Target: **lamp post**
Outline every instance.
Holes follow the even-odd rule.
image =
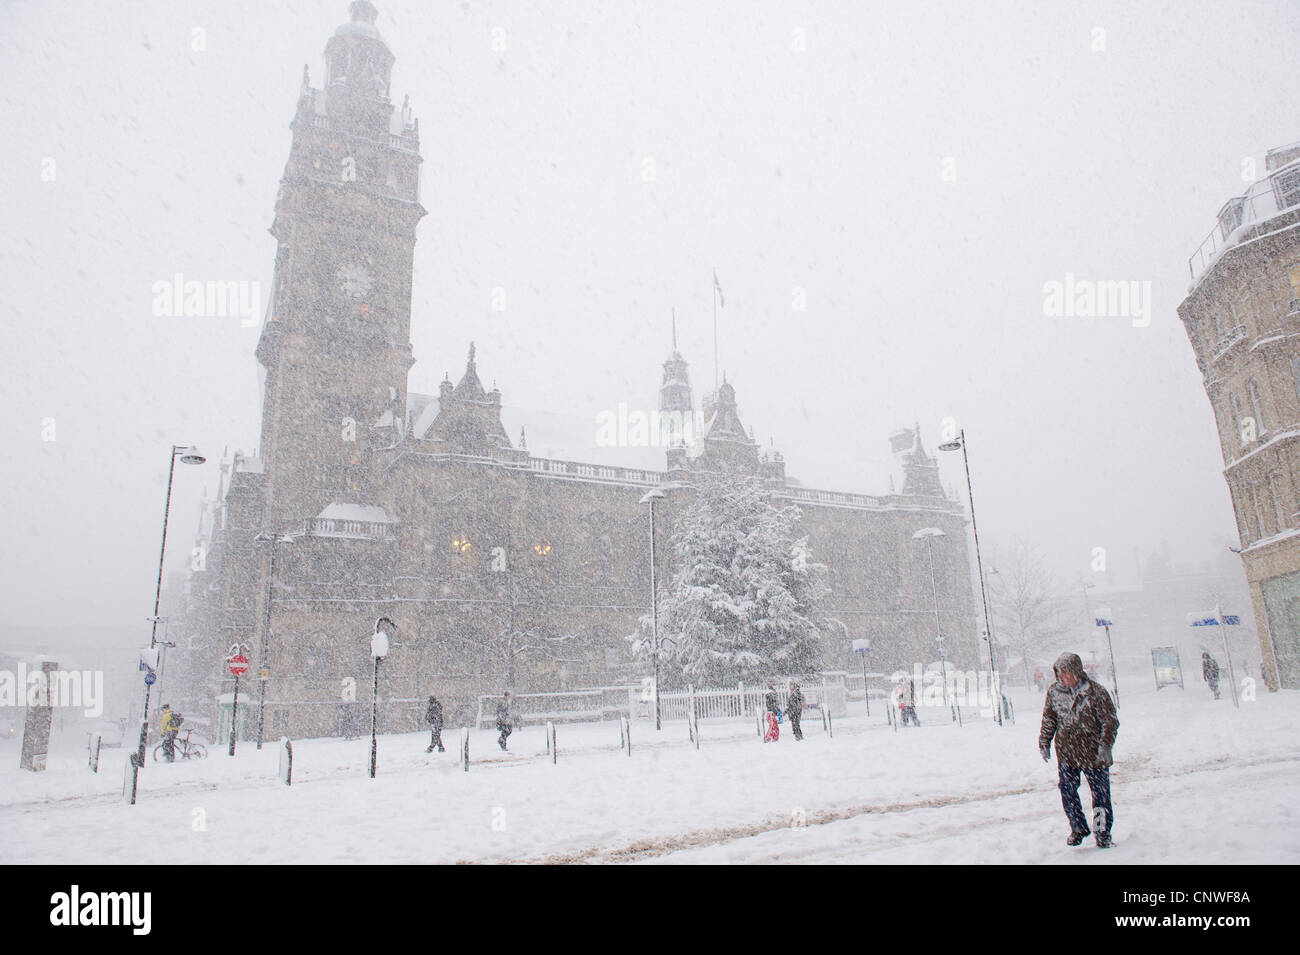
[[[269,647],[271,612],[271,606],[275,568],[275,543],[292,543],[296,538],[290,535],[278,536],[263,533],[255,537],[254,541],[270,543],[270,562],[265,602],[259,666],[259,678],[260,688],[258,718],[258,728],[256,746],[258,750],[262,750],[264,735],[264,713],[266,690],[269,674]]]
[[[940,528],[928,527],[920,530],[912,535],[912,540],[924,540],[929,554],[930,571],[936,630],[935,644],[939,652],[943,676],[944,698],[948,704],[947,691],[948,685],[946,675],[946,656],[944,648],[944,641],[941,630],[933,552],[933,538],[946,536]],[[954,701],[952,710],[954,722],[960,722],[959,710]]]
[[[370,778],[375,778],[377,762],[377,703],[379,663],[389,653],[388,629],[395,629],[393,622],[387,617],[381,617],[376,622],[371,642],[371,652],[374,663],[372,702],[372,742],[370,755],[369,774]]]
[[[960,449],[962,453],[968,487],[968,498],[970,502],[973,533],[985,623],[985,633],[989,643],[991,688],[994,698],[994,705],[998,726],[1003,724],[1000,688],[997,675],[996,652],[992,629],[980,548],[979,544],[972,484],[964,432],[962,428],[958,439],[938,445],[940,450],[949,451]]]
[[[659,682],[659,643],[657,617],[657,582],[656,577],[654,504],[665,497],[664,492],[656,488],[648,492],[641,498],[640,503],[649,504],[650,518],[650,571],[652,606],[652,648],[654,669],[653,676],[653,688],[655,723],[656,731],[661,730],[661,720]]]
[[[202,465],[206,459],[194,446],[184,446],[172,445],[169,465],[169,473],[162,529],[162,535],[154,610],[152,618],[152,628],[150,650],[157,649],[157,625],[159,618],[160,599],[171,492],[173,484],[175,463],[178,457],[186,465]],[[146,687],[142,723],[136,760],[137,769],[144,765],[148,731],[148,718],[151,684],[146,681]]]

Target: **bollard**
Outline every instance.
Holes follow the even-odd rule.
[[[557,759],[557,752],[555,736],[555,728],[553,722],[548,721],[546,728],[547,735],[548,751],[551,756],[554,765]]]
[[[292,751],[292,744],[288,738],[282,736],[278,775],[284,782],[286,786],[291,785],[292,765],[293,754]]]
[[[624,716],[620,716],[620,746],[630,758],[631,752],[630,729],[629,720]]]
[[[100,756],[102,737],[100,734],[92,734],[89,745],[89,766],[92,772],[97,774]]]
[[[460,756],[462,768],[464,772],[468,772],[469,766],[469,731],[467,727],[462,727],[461,731],[460,746]]]
[[[124,765],[123,798],[128,805],[136,804],[139,765],[138,754],[132,751]]]

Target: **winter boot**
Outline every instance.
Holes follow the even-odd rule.
[[[431,753],[435,750],[432,744],[431,743],[430,746],[426,748],[425,752],[427,753]]]
[[[1098,832],[1096,836],[1096,846],[1099,848],[1107,848],[1112,846],[1113,842],[1111,836],[1108,832]]]
[[[1075,847],[1080,845],[1085,837],[1089,834],[1087,831],[1081,832],[1072,831],[1067,839],[1067,846]],[[1100,843],[1101,838],[1099,835],[1098,839]]]

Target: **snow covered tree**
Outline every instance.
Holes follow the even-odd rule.
[[[1045,666],[1050,672],[1050,664],[1060,650],[1059,643],[1072,626],[1071,613],[1065,588],[1050,573],[1043,558],[1030,542],[1017,538],[997,561],[996,568],[988,574],[989,603],[999,644],[999,659],[1003,667],[1010,661],[1006,648],[1019,655],[1027,688],[1032,685],[1031,666]]]
[[[700,481],[695,499],[684,512],[671,542],[676,570],[659,597],[660,664],[667,672],[695,685],[719,685],[813,672],[822,666],[821,635],[827,632],[842,632],[843,626],[825,616],[819,605],[828,592],[825,566],[814,561],[805,537],[796,537],[800,511],[794,504],[775,505],[758,481],[720,476]],[[631,637],[634,653],[647,660],[652,654],[652,618],[648,613],[640,619],[640,632]]]

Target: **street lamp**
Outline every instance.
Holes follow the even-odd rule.
[[[931,583],[936,627],[935,643],[940,655],[941,665],[943,675],[944,697],[946,704],[947,700],[946,656],[944,648],[944,642],[940,627],[940,621],[933,553],[933,540],[938,537],[947,536],[940,528],[928,527],[917,531],[912,536],[913,540],[925,540],[929,555]],[[960,723],[959,716],[959,708],[953,701],[953,720]]]
[[[159,614],[163,567],[171,494],[173,483],[175,462],[179,456],[182,463],[189,465],[199,465],[204,463],[206,459],[195,446],[182,446],[172,445],[169,463],[169,473],[165,505],[154,611],[152,616],[151,651],[157,647],[157,626]],[[141,731],[136,759],[137,770],[144,765],[148,731],[148,715],[150,699],[151,684],[146,681],[146,687]]]
[[[297,539],[290,535],[279,536],[262,533],[253,538],[258,542],[269,542],[271,546],[261,645],[259,671],[260,692],[258,718],[258,728],[256,748],[262,750],[264,734],[264,713],[266,690],[269,674],[269,649],[271,606],[275,568],[275,543],[292,543]]]
[[[939,449],[945,451],[961,450],[968,484],[968,497],[971,508],[972,526],[981,590],[981,594],[985,623],[985,633],[989,643],[991,689],[993,693],[997,725],[1003,725],[1001,694],[997,676],[996,653],[991,623],[984,575],[982,569],[982,561],[978,538],[973,491],[965,438],[963,428],[957,439],[939,445]]]
[[[639,500],[643,504],[649,504],[650,514],[650,573],[652,597],[652,649],[654,666],[653,683],[655,726],[657,731],[661,730],[660,696],[659,689],[659,643],[657,617],[657,589],[656,574],[654,505],[657,500],[664,499],[666,495],[656,487],[647,493]]]
[[[372,741],[369,770],[370,779],[376,776],[377,753],[377,703],[379,663],[389,652],[388,629],[396,631],[396,627],[389,617],[381,617],[376,622],[371,642],[371,652],[374,662],[374,670],[372,700]]]

